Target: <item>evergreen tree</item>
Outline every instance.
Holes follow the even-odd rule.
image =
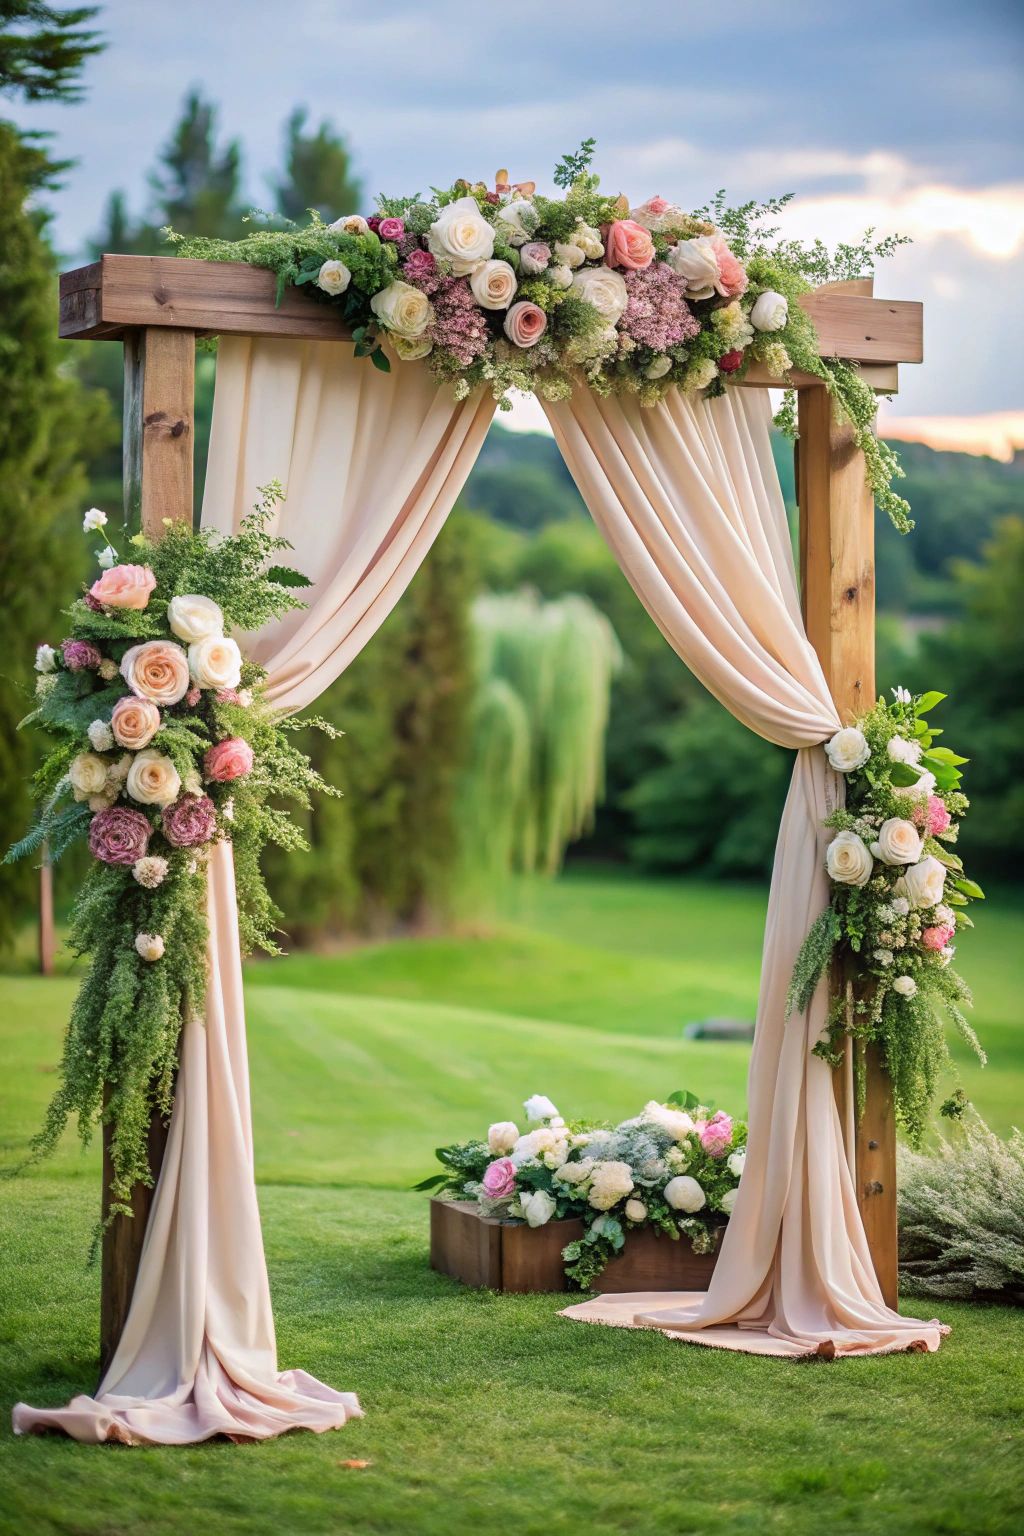
[[[287,218],[299,224],[308,223],[308,209],[315,209],[326,222],[358,210],[362,195],[361,184],[351,174],[350,154],[343,139],[337,135],[329,121],[323,121],[315,134],[303,132],[308,114],[306,108],[294,109],[286,125],[285,175],[279,180],[271,180],[278,211]]]
[[[104,46],[96,34],[83,26],[98,14],[98,7],[56,8],[36,0],[0,0],[0,92],[20,95],[28,101],[54,100],[75,102],[81,93],[78,77],[87,58],[101,51]]]

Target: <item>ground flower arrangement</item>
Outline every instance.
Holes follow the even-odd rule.
[[[485,1141],[475,1140],[436,1150],[445,1172],[424,1180],[416,1189],[433,1190],[443,1198],[476,1200],[483,1215],[523,1222],[534,1228],[565,1218],[582,1218],[586,1228],[584,1238],[563,1249],[566,1276],[579,1288],[588,1289],[634,1229],[650,1227],[676,1241],[684,1234],[698,1253],[710,1252],[735,1203],[746,1156],[747,1126],[725,1113],[702,1106],[693,1094],[678,1092],[665,1103],[649,1102],[640,1114],[613,1127],[583,1120],[564,1121],[549,1098],[536,1094],[523,1104],[530,1128],[522,1133],[513,1121],[492,1124]]]
[[[287,285],[304,286],[338,309],[353,329],[357,353],[384,371],[421,360],[462,399],[484,384],[507,409],[508,390],[535,391],[547,400],[567,399],[580,379],[600,395],[631,394],[650,407],[675,387],[688,394],[717,395],[757,360],[782,382],[792,367],[820,376],[855,429],[876,499],[905,532],[909,508],[889,485],[899,471],[893,451],[874,437],[875,396],[851,364],[820,358],[815,328],[798,299],[818,283],[860,276],[902,242],[898,236],[839,248],[834,258],[819,241],[810,247],[783,240],[769,223],[789,199],[728,209],[722,193],[711,206],[691,213],[656,195],[633,207],[625,194],[606,195],[589,169],[595,142],[591,139],[557,165],[553,178],[564,197],[543,197],[532,181],[511,184],[506,171],[498,171],[494,186],[463,180],[424,197],[378,198],[374,216],[347,215],[327,225],[315,213],[305,229],[259,229],[238,243],[166,233],[184,257],[247,262],[277,273],[279,301]],[[777,419],[784,431],[796,436],[792,394]]]
[[[41,810],[32,832],[7,855],[9,860],[41,850],[51,863],[82,837],[94,858],[72,914],[70,948],[93,959],[75,1003],[65,1041],[61,1084],[32,1148],[38,1157],[53,1149],[73,1113],[84,1141],[100,1118],[112,1126],[111,1214],[126,1212],[134,1181],[151,1182],[145,1144],[153,1107],[170,1114],[182,1020],[202,1015],[206,981],[206,876],[209,851],[220,838],[233,843],[242,948],[276,951],[273,935],[279,915],[260,876],[259,855],[269,840],[289,849],[306,846],[295,824],[270,800],[289,797],[307,806],[312,789],[330,791],[288,737],[302,722],[283,719],[263,698],[263,671],[244,659],[229,629],[254,630],[302,604],[291,589],[309,584],[301,574],[272,561],[287,544],[266,532],[280,488],[272,485],[234,538],[173,521],[158,543],[136,535],[129,561],[108,544],[98,555],[102,574],[68,611],[69,633],[58,645],[37,648],[37,706],[25,720],[57,739],[34,779]],[[108,519],[95,508],[84,516],[85,531],[101,531]]]
[[[961,1009],[972,1001],[967,985],[951,966],[958,930],[973,925],[966,908],[984,892],[967,877],[953,846],[969,802],[960,789],[962,757],[934,741],[942,733],[930,726],[924,716],[946,696],[935,691],[918,697],[898,687],[891,704],[882,699],[853,726],[841,730],[825,745],[830,764],[845,777],[846,803],[823,823],[836,833],[827,850],[826,865],[832,884],[830,905],[812,926],[796,964],[789,997],[790,1008],[803,1013],[819,980],[833,963],[842,966],[844,984],[830,1005],[827,1038],[814,1049],[833,1066],[840,1065],[839,1047],[845,1035],[854,1039],[859,1093],[863,1094],[863,1049],[868,1040],[881,1044],[892,1081],[897,1115],[914,1146],[920,1144],[940,1073],[951,1066],[940,1009],[944,1009],[982,1061],[986,1059]]]

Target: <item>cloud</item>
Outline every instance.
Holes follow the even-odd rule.
[[[880,234],[899,233],[909,235],[915,242],[930,243],[944,236],[955,238],[986,257],[1005,261],[1016,257],[1024,245],[1024,182],[980,188],[968,188],[943,185],[922,185],[886,194],[870,191],[802,197],[783,213],[781,221],[787,233],[807,240],[817,235],[830,244],[855,238],[863,230],[873,226]]]

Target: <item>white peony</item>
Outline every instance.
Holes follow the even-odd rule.
[[[437,220],[430,228],[428,239],[429,248],[436,257],[449,261],[455,274],[465,275],[473,271],[477,265],[493,256],[494,231],[491,225],[481,214],[475,199],[470,195],[456,200],[442,209]],[[512,239],[513,244],[522,242]]]
[[[666,1186],[663,1192],[666,1202],[674,1209],[689,1213],[693,1213],[701,1209],[706,1203],[706,1197],[702,1188],[694,1178],[684,1175],[673,1178]]]
[[[643,1113],[644,1117],[655,1122],[675,1140],[680,1140],[694,1130],[694,1123],[689,1114],[682,1110],[667,1106],[652,1100],[645,1105]]]
[[[922,844],[920,832],[911,822],[898,818],[891,818],[883,822],[876,841],[871,844],[871,852],[874,857],[891,866],[903,864],[915,864],[921,858]]]
[[[739,1192],[738,1186],[729,1190],[721,1197],[720,1204],[721,1211],[727,1216],[731,1216],[734,1209]]]
[[[624,1209],[624,1213],[627,1219],[636,1222],[643,1222],[647,1217],[647,1208],[642,1201],[635,1198],[631,1198],[627,1200]]]
[[[114,746],[114,737],[109,723],[98,719],[90,723],[87,732],[90,742],[96,752],[103,752],[112,750]]]
[[[519,1202],[528,1225],[533,1229],[547,1223],[556,1210],[556,1200],[547,1190],[537,1190],[532,1192],[525,1191],[520,1193]]]
[[[348,215],[339,218],[328,226],[333,231],[359,236],[370,233],[369,226],[365,218],[359,215]]]
[[[531,1159],[540,1159],[545,1153],[553,1150],[558,1144],[560,1139],[558,1133],[548,1126],[543,1126],[517,1138],[509,1154],[513,1162],[518,1166]]]
[[[896,734],[887,742],[887,754],[891,760],[910,765],[914,765],[919,761],[922,754],[922,747],[920,742],[913,740],[908,740]]]
[[[910,998],[914,997],[918,991],[916,981],[910,975],[902,975],[894,978],[892,985],[894,990],[901,995]]]
[[[548,268],[546,274],[548,282],[557,289],[564,290],[572,286],[572,269],[565,263],[558,263]]]
[[[631,1193],[634,1187],[631,1170],[627,1162],[613,1161],[598,1162],[593,1171],[588,1199],[591,1206],[599,1210],[608,1210],[622,1198]]]
[[[519,285],[514,270],[508,262],[501,260],[488,260],[480,264],[470,276],[470,288],[478,303],[485,309],[499,310],[508,308]]]
[[[424,333],[433,319],[433,309],[426,295],[419,289],[397,278],[385,288],[372,296],[369,305],[382,325],[395,334],[411,339],[416,339]]]
[[[532,1096],[524,1102],[524,1108],[528,1121],[532,1122],[546,1120],[558,1115],[557,1109],[549,1098],[538,1094]]]
[[[830,765],[839,772],[846,774],[859,768],[870,759],[871,751],[864,734],[857,727],[848,727],[839,730],[826,744],[825,749]]]
[[[189,646],[188,655],[188,666],[192,679],[201,688],[217,689],[237,687],[241,674],[242,657],[237,643],[229,637],[211,635]]]
[[[118,562],[118,556],[116,551],[112,546],[108,545],[97,554],[97,563],[102,570],[112,569]]]
[[[750,321],[754,328],[761,332],[771,332],[781,330],[786,326],[788,318],[788,301],[782,294],[769,290],[759,295],[750,312]]]
[[[163,936],[138,933],[135,939],[135,947],[143,961],[154,962],[163,957],[165,949]]]
[[[56,650],[48,644],[41,644],[37,647],[34,665],[36,671],[42,674],[53,672],[56,668]]]
[[[197,594],[188,594],[174,597],[168,605],[167,614],[169,627],[176,636],[190,645],[211,636],[223,634],[224,616],[220,606],[210,598]]]
[[[168,805],[176,799],[181,789],[181,779],[172,761],[154,748],[146,748],[135,756],[128,771],[126,785],[127,793],[139,803],[163,806]]]
[[[588,1180],[595,1165],[595,1160],[591,1158],[585,1158],[578,1162],[565,1162],[554,1172],[554,1177],[563,1183],[574,1186],[584,1183]]]
[[[592,305],[605,320],[612,324],[618,321],[625,310],[628,299],[628,292],[625,281],[621,274],[604,265],[596,267],[590,267],[576,273],[573,279],[573,288],[581,299]]]
[[[351,280],[351,271],[341,260],[333,259],[324,262],[319,271],[316,281],[319,288],[331,295],[339,295],[347,290]]]
[[[582,247],[574,243],[555,242],[554,251],[557,262],[573,269],[582,267],[587,257]]]
[[[68,772],[68,777],[72,786],[76,800],[81,801],[104,792],[107,784],[107,763],[94,753],[82,752],[71,762]]]
[[[497,1122],[490,1126],[488,1132],[488,1145],[491,1152],[497,1157],[506,1155],[511,1151],[519,1137],[518,1127],[512,1122]]]
[[[85,514],[83,520],[83,532],[89,532],[97,530],[105,526],[108,520],[107,515],[98,508],[91,508]]]
[[[871,877],[873,866],[872,856],[864,842],[855,832],[840,831],[829,845],[826,854],[826,867],[830,878],[839,883],[864,886]]]
[[[742,1177],[745,1165],[746,1157],[746,1149],[745,1148],[731,1154],[727,1160],[727,1166],[729,1170],[734,1176],[738,1178]]]
[[[669,372],[672,366],[672,358],[662,353],[645,369],[645,377],[651,380],[655,380],[662,377]]]
[[[915,908],[927,908],[935,906],[943,899],[946,872],[944,866],[936,859],[930,855],[904,870],[904,879],[909,900]]]
[[[514,247],[519,247],[528,241],[535,232],[539,222],[539,217],[532,202],[518,198],[498,209],[496,217],[505,227],[503,233],[507,242]],[[473,202],[471,198],[463,201]]]
[[[167,876],[169,865],[167,859],[157,856],[145,856],[135,861],[132,869],[135,880],[144,887],[151,889],[158,887]]]
[[[710,237],[703,236],[692,239],[681,240],[667,253],[666,260],[671,269],[686,282],[687,297],[695,300],[713,298],[720,275],[719,264]]]

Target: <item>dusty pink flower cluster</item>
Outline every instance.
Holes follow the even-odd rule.
[[[97,859],[109,864],[132,865],[146,854],[152,829],[148,820],[142,813],[125,807],[110,807],[97,813],[91,821],[88,838],[90,850]]]
[[[88,641],[67,639],[62,643],[62,655],[65,666],[70,670],[75,672],[87,669],[94,670],[99,668],[102,658],[98,648]]]
[[[629,298],[618,327],[637,343],[658,352],[662,352],[699,334],[700,326],[685,300],[685,283],[664,262],[656,262],[641,270],[627,271],[624,276]]]
[[[950,813],[940,797],[932,795],[928,800],[916,803],[912,812],[912,821],[923,830],[926,835],[935,836],[948,830],[951,823]]]
[[[487,349],[491,338],[481,310],[474,298],[467,282],[458,276],[440,279],[432,296],[434,323],[429,333],[435,346],[449,350],[460,365],[466,367]],[[426,283],[421,280],[418,285],[428,291]]]

